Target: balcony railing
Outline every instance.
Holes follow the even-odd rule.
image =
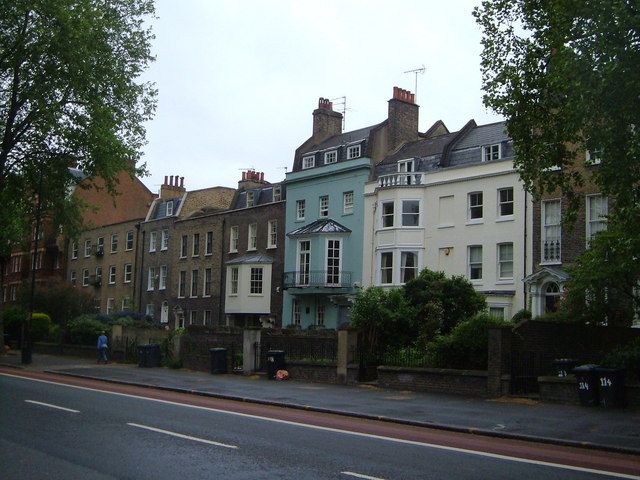
[[[559,238],[551,238],[544,240],[543,244],[542,261],[545,262],[561,262],[561,243]]]
[[[283,284],[284,289],[291,288],[321,287],[334,288],[340,288],[351,287],[351,272],[336,272],[325,270],[315,270],[313,271],[293,271],[284,273]]]
[[[378,179],[380,188],[381,187],[410,186],[415,185],[420,185],[424,184],[424,173],[395,173],[393,174],[381,175]]]

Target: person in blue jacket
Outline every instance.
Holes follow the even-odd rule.
[[[97,351],[98,355],[97,364],[102,362],[106,364],[107,362],[107,347],[108,349],[107,336],[103,330],[97,340]]]

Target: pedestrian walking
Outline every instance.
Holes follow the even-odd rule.
[[[102,331],[98,338],[97,343],[97,355],[98,353],[97,363],[101,363],[107,364],[107,356],[108,342],[107,337],[104,330]]]

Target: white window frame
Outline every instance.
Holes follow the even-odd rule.
[[[277,220],[269,220],[268,223],[267,248],[271,249],[277,248]]]
[[[71,259],[77,259],[78,257],[78,246],[77,242],[72,242],[71,251]]]
[[[212,285],[212,268],[208,267],[209,268],[205,268],[203,278],[203,297],[211,297]]]
[[[484,196],[482,191],[475,191],[467,193],[467,217],[468,223],[482,223],[484,219]],[[480,203],[472,203],[472,199],[476,199],[480,198]],[[479,209],[480,213],[480,216],[473,216],[475,211]]]
[[[274,186],[272,192],[272,198],[273,202],[278,202],[282,200],[282,191],[280,186]]]
[[[133,271],[131,263],[128,263],[124,264],[124,269],[123,282],[126,283],[131,283],[132,279],[132,275]]]
[[[188,235],[182,235],[181,238],[180,253],[180,257],[178,258],[187,258],[188,252]]]
[[[297,200],[295,205],[296,207],[296,219],[297,221],[301,221],[305,220],[306,208],[306,203],[305,199],[299,199],[301,200]]]
[[[155,307],[153,303],[148,303],[145,308],[145,315],[150,317],[154,317],[155,313]]]
[[[158,290],[165,290],[166,288],[168,273],[168,266],[166,265],[161,265],[160,268],[160,273],[159,277]]]
[[[229,270],[229,296],[237,296],[239,288],[239,267],[235,266],[231,266]]]
[[[513,282],[514,276],[514,269],[515,265],[514,260],[514,244],[511,242],[506,242],[497,244],[497,250],[496,254],[497,264],[497,275],[498,281],[506,281]],[[511,258],[503,258],[503,250],[507,247],[511,247]],[[503,272],[504,267],[510,263],[511,265],[511,275],[504,275]]]
[[[378,258],[379,258],[378,263],[379,267],[378,271],[379,279],[378,283],[381,285],[394,285],[394,274],[393,270],[394,262],[394,251],[380,251]],[[390,265],[385,265],[383,260],[386,258],[391,260]],[[388,278],[385,279],[385,273],[388,273]],[[388,281],[384,280],[388,279]]]
[[[126,232],[125,249],[125,251],[129,251],[133,250],[134,244],[134,230],[130,230]],[[100,245],[100,237],[99,240],[99,247],[103,247],[103,245]]]
[[[483,256],[484,250],[482,245],[469,245],[467,248],[467,274],[470,281],[475,284],[482,282],[483,278],[483,265],[484,261]],[[479,249],[480,255],[480,261],[472,261],[472,250]],[[474,268],[478,268],[479,264],[479,270],[480,276],[477,278],[473,278],[472,272],[474,271]]]
[[[399,273],[399,283],[404,284],[408,281],[416,278],[419,274],[420,269],[419,266],[420,259],[419,252],[414,250],[400,250]],[[403,255],[413,255],[415,259],[415,267],[403,267]],[[412,278],[408,280],[405,280],[405,272],[410,269],[413,270],[414,274]]]
[[[190,310],[189,313],[189,324],[192,325],[197,325],[197,317],[198,311],[196,310]]]
[[[84,245],[84,257],[87,258],[91,256],[91,239],[86,239]]]
[[[323,195],[319,197],[319,217],[323,218],[328,217],[329,217],[329,196],[327,195]]]
[[[255,206],[255,192],[253,191],[247,191],[246,194],[246,207],[251,207]]]
[[[325,318],[325,305],[317,305],[316,310],[316,325],[323,326],[324,326]]]
[[[151,266],[149,268],[148,266],[147,287],[147,291],[153,291],[155,288],[155,275],[156,275],[155,271],[155,267]]]
[[[482,161],[485,162],[502,159],[501,153],[502,148],[500,143],[495,144],[487,145],[483,147],[483,154]]]
[[[108,299],[107,297],[106,310],[106,314],[109,315],[115,308],[115,299],[110,297]]]
[[[354,208],[354,200],[353,191],[346,191],[348,192],[343,192],[343,215],[348,215],[353,214]]]
[[[198,294],[198,285],[199,269],[192,269],[191,272],[190,293],[190,298],[197,298]]]
[[[505,187],[497,190],[497,200],[498,208],[497,215],[499,219],[513,219],[515,210],[514,193],[514,187]],[[511,213],[503,213],[503,207],[508,208],[509,204],[511,207]],[[502,195],[503,192],[506,192],[507,196],[507,200],[503,200]],[[510,200],[508,199],[509,193],[507,192],[511,192],[510,196],[511,196]]]
[[[130,309],[130,297],[126,296],[122,298],[121,305],[121,311],[126,311]]]
[[[356,145],[352,145],[348,147],[347,146],[346,156],[347,160],[353,159],[361,157],[361,146],[362,145],[358,144]]]
[[[117,253],[118,247],[118,235],[119,234],[115,233],[111,235],[111,243],[110,247],[111,247],[110,253]]]
[[[249,280],[249,296],[264,296],[264,267],[260,266],[251,266],[249,272],[250,275]],[[254,279],[254,272],[257,277],[259,274],[259,278]],[[254,293],[254,286],[256,287],[256,291]],[[258,289],[259,286],[259,292]]]
[[[85,287],[89,285],[89,270],[86,268],[85,267],[82,271],[82,286]]]
[[[212,311],[210,310],[204,310],[203,323],[203,325],[208,326],[212,326]]]
[[[421,225],[422,219],[421,210],[422,212],[421,204],[422,202],[418,199],[401,199],[401,227],[404,228],[419,228]],[[410,203],[416,203],[418,207],[418,213],[410,212],[405,212],[405,204]],[[409,217],[413,218],[417,214],[417,225],[405,225],[405,218]]]
[[[157,233],[156,231],[152,231],[151,233],[150,231],[149,242],[149,252],[156,252],[157,244]]]
[[[325,261],[324,263],[326,271],[325,276],[325,284],[329,286],[338,286],[342,285],[343,254],[343,239],[336,237],[330,237],[326,239],[325,246]],[[337,256],[329,257],[331,242],[338,242]],[[337,274],[335,265],[329,265],[329,260],[337,260]],[[335,252],[335,244],[332,250]],[[329,273],[331,271],[334,273]],[[336,280],[337,275],[337,282]]]
[[[116,266],[114,265],[110,265],[109,268],[109,284],[111,285],[115,285],[116,283],[116,273],[117,275]]]
[[[257,223],[252,223],[248,225],[247,251],[253,251],[257,250]]]
[[[300,307],[300,303],[298,300],[294,299],[292,303],[292,323],[295,325],[300,325],[301,321]]]
[[[315,155],[307,155],[309,156],[304,156],[302,159],[302,169],[307,169],[315,167]]]
[[[588,248],[590,245],[594,235],[599,232],[607,229],[608,202],[608,198],[600,194],[593,194],[591,195],[586,195],[585,200],[586,213],[585,224],[585,229],[586,247]],[[604,216],[594,218],[591,201],[595,200],[603,202],[603,206]],[[605,228],[593,228],[601,224]]]
[[[238,252],[239,236],[239,227],[237,226],[231,226],[230,229],[230,247],[229,251],[230,253],[234,253]]]
[[[330,164],[337,163],[337,150],[333,150],[324,153],[324,164]]]
[[[194,233],[192,237],[192,257],[197,257],[199,256],[200,246],[200,237],[199,233]]]
[[[541,264],[559,264],[562,260],[562,204],[561,199],[550,199],[541,201]],[[557,204],[559,214],[556,222],[547,223],[547,209],[550,204]],[[557,242],[554,247],[545,249],[546,242]],[[558,233],[556,237],[551,237],[548,233],[554,231],[555,229]],[[555,252],[548,254],[544,253],[551,250]]]
[[[388,228],[393,228],[395,225],[395,201],[381,201],[380,209],[381,215],[381,229]],[[385,213],[385,205],[391,205],[392,209],[391,213]],[[390,225],[385,225],[385,219],[390,219]]]
[[[70,273],[70,283],[71,281],[72,285],[75,285],[77,281],[77,277],[76,272],[75,270],[71,270]]]
[[[161,251],[165,251],[168,249],[168,245],[169,237],[168,229],[162,229],[161,234]]]
[[[181,270],[180,272],[179,270],[178,285],[178,298],[185,298],[186,296],[186,270]]]
[[[209,256],[212,255],[213,249],[213,231],[207,231],[205,235],[205,256]]]
[[[311,279],[311,255],[312,251],[310,239],[299,239],[297,243],[296,260],[296,285],[302,286],[306,286],[310,285]],[[304,243],[308,244],[308,249],[302,250],[302,244]],[[302,258],[302,255],[305,255],[305,263],[301,262]],[[303,267],[306,267],[303,273]]]
[[[166,202],[166,216],[168,217],[173,215],[174,209],[173,200],[170,200]]]

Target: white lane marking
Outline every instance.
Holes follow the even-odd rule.
[[[341,474],[367,480],[386,480],[380,477],[375,477],[348,471],[342,471]]]
[[[223,447],[226,448],[235,449],[239,448],[237,446],[225,444],[209,440],[191,436],[157,428],[138,424],[134,423],[127,423],[127,425],[156,432],[176,437],[195,441],[211,445]]]
[[[150,401],[193,409],[209,411],[246,418],[256,419],[270,422],[295,426],[306,428],[386,441],[390,442],[430,448],[496,459],[550,467],[561,469],[602,475],[625,479],[640,480],[639,476],[562,464],[534,460],[460,448],[388,437],[377,435],[306,424],[284,420],[224,410],[208,407],[193,405],[129,394],[73,385],[26,377],[0,372],[0,376],[5,376],[66,387]]]
[[[25,400],[25,402],[29,403],[48,407],[73,413],[80,413],[80,411],[59,406],[42,402],[31,400]]]

